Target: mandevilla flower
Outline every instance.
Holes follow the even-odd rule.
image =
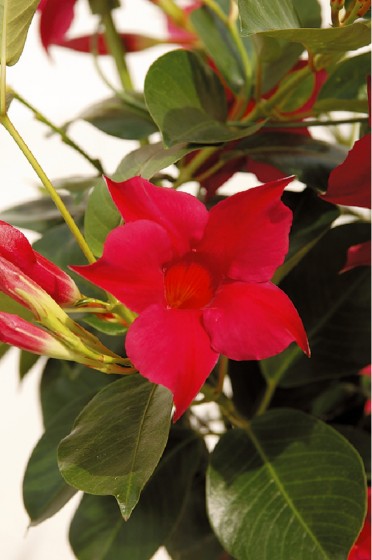
[[[283,190],[293,178],[286,178],[234,195],[218,204],[209,212],[199,200],[189,194],[153,185],[139,176],[118,184],[106,179],[112,197],[126,223],[114,229],[107,237],[102,258],[91,265],[70,267],[92,282],[110,292],[139,315],[129,329],[126,338],[127,355],[143,376],[155,383],[163,385],[172,391],[176,409],[174,421],[183,414],[201,388],[222,353],[233,360],[253,360],[266,358],[281,351],[294,341],[308,354],[308,342],[301,320],[291,301],[281,290],[269,281],[276,269],[283,261],[288,248],[288,236],[292,219],[292,213],[280,200]]]
[[[20,231],[4,221],[0,221],[0,256],[4,260],[2,266],[5,270],[7,267],[7,263],[13,265],[26,276],[31,279],[52,297],[59,305],[66,306],[72,305],[81,298],[80,292],[74,281],[63,271],[57,266],[33,249],[27,239]]]
[[[45,49],[48,50],[51,44],[57,44],[64,39],[65,36],[72,23],[74,16],[74,9],[76,0],[41,0],[38,6],[38,10],[41,12],[40,19],[40,35],[42,43]]]

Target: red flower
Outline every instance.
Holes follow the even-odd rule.
[[[294,341],[308,354],[308,343],[302,323],[292,303],[283,292],[269,281],[277,267],[282,263],[288,248],[288,235],[292,219],[291,211],[279,200],[284,188],[292,179],[287,178],[236,194],[216,205],[209,213],[201,202],[189,194],[155,186],[138,176],[122,183],[107,182],[111,194],[125,221],[125,225],[115,228],[107,237],[102,258],[92,265],[71,268],[111,293],[140,315],[129,328],[126,340],[127,355],[142,375],[151,381],[166,386],[173,392],[176,409],[175,420],[183,414],[204,383],[221,353],[235,360],[263,359],[278,353]]]
[[[355,544],[349,553],[348,560],[371,560],[371,527],[372,529],[371,520],[371,488],[368,488],[368,509],[366,518],[362,529]]]
[[[67,39],[65,38],[58,42],[58,46],[74,50],[78,52],[87,53],[96,52],[100,55],[105,55],[109,54],[104,35],[101,33],[97,35],[86,35]],[[119,35],[126,53],[138,52],[152,47],[156,45],[161,44],[167,41],[140,34],[128,33],[120,33]]]
[[[50,45],[60,43],[64,38],[73,21],[74,15],[74,8],[76,0],[41,0],[37,9],[41,12],[40,21],[40,34],[42,43],[45,49],[48,50]]]
[[[17,270],[22,273],[37,284],[53,298],[59,305],[68,305],[72,304],[81,298],[80,292],[72,279],[62,270],[33,249],[24,235],[18,230],[6,222],[0,221],[0,259],[2,262],[2,271],[5,275],[6,269]],[[0,292],[4,289],[0,282]]]

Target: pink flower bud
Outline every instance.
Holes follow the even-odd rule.
[[[34,353],[60,359],[70,359],[70,353],[66,347],[58,341],[50,334],[41,328],[36,326],[17,316],[10,313],[0,312],[0,341]]]
[[[0,257],[2,257],[2,267],[7,267],[6,261],[12,264],[20,270],[23,274],[31,279],[50,295],[58,304],[68,306],[82,298],[78,288],[75,283],[65,272],[34,250],[24,235],[17,229],[5,222],[0,221]]]

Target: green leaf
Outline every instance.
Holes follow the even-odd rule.
[[[290,29],[300,27],[300,22],[297,16],[292,0],[266,0],[258,2],[254,0],[239,0],[238,3],[241,21],[241,30],[244,35],[248,35],[262,31],[275,29],[279,30]]]
[[[127,558],[131,560],[149,560],[172,533],[179,519],[193,479],[200,463],[200,457],[204,450],[201,440],[189,430],[173,429],[163,457],[142,493],[140,501],[129,520],[125,524],[116,505],[111,498],[85,495],[71,524],[70,535],[71,546],[79,560],[115,560],[119,558]]]
[[[159,142],[143,146],[127,154],[120,163],[112,178],[114,181],[123,181],[138,175],[146,179],[150,179],[161,170],[177,162],[183,157],[198,148],[194,147],[188,147],[184,144],[179,144],[169,148],[164,148],[163,143]]]
[[[228,552],[238,560],[311,560],[338,560],[346,557],[362,526],[365,513],[365,477],[361,459],[350,444],[334,430],[320,421],[298,411],[283,409],[271,411],[253,420],[248,432],[238,429],[230,431],[222,437],[212,454],[207,480],[207,501],[210,520],[218,537]]]
[[[25,202],[7,209],[0,213],[0,219],[9,223],[17,227],[29,229],[37,232],[42,233],[54,226],[63,222],[61,215],[54,203],[49,197],[43,197],[38,199]],[[75,219],[83,215],[84,209],[83,205],[76,204],[70,195],[63,195],[61,198]]]
[[[293,221],[290,234],[290,240],[289,249],[284,262],[275,273],[273,281],[278,283],[291,271],[323,236],[328,231],[332,224],[339,216],[340,212],[337,206],[328,203],[322,200],[310,189],[305,189],[302,193],[297,193],[288,191],[284,193],[282,200],[286,205],[290,207],[293,213]]]
[[[224,122],[227,116],[227,105],[223,86],[217,76],[211,68],[207,66],[197,54],[186,50],[176,50],[168,53],[157,59],[150,68],[145,79],[145,97],[150,112],[162,133],[165,145],[169,147],[184,142],[190,142],[202,144],[215,144],[246,136],[258,130],[263,125],[254,125],[245,130],[230,128]]]
[[[291,127],[273,132],[269,132],[264,129],[263,133],[243,140],[236,145],[235,150],[251,157],[255,160],[272,165],[287,175],[295,175],[302,182],[317,189],[326,190],[328,182],[329,173],[345,159],[347,151],[339,146],[306,136],[289,132]]]
[[[283,281],[280,286],[289,296],[297,308],[306,328],[312,353],[311,359],[306,358],[297,346],[293,345],[277,356],[260,362],[263,373],[268,378],[281,379],[281,386],[292,387],[325,379],[330,379],[355,374],[370,361],[370,270],[366,267],[361,267],[342,274],[339,273],[346,261],[347,250],[351,246],[369,239],[370,229],[367,224],[354,223],[332,228]]]
[[[215,13],[206,6],[191,12],[190,19],[199,37],[204,44],[209,55],[214,61],[218,69],[224,77],[233,91],[238,95],[243,89],[248,99],[250,90],[252,77],[252,63],[250,66],[250,74],[246,71],[235,42],[228,28]],[[251,47],[249,53],[247,49],[247,59],[249,60],[253,54],[253,48],[249,38],[246,47]],[[247,40],[243,40],[244,45]]]
[[[267,92],[281,80],[297,62],[303,50],[303,46],[298,43],[290,43],[282,39],[272,37],[262,34],[257,34],[255,38],[255,43],[258,49],[258,57],[262,66],[262,89],[263,93]],[[319,28],[321,25],[321,11],[320,6],[317,0],[308,0],[304,3],[303,0],[295,0],[294,3],[296,13],[301,23],[301,27],[310,28]]]
[[[121,216],[113,201],[106,185],[104,181],[100,181],[94,188],[89,198],[85,215],[84,226],[84,231],[86,239],[93,253],[98,257],[102,256],[104,242],[109,232],[121,223]]]
[[[269,31],[262,30],[263,35],[285,40],[290,42],[301,43],[309,52],[327,54],[331,53],[344,52],[357,49],[369,45],[370,41],[370,25],[360,21],[358,21],[350,25],[343,27],[337,27],[322,29],[312,29],[308,28],[288,29]]]
[[[103,319],[99,316],[90,314],[86,314],[82,319],[85,324],[89,325],[98,331],[106,334],[112,336],[124,335],[129,328],[118,322],[111,322],[107,320]]]
[[[124,519],[128,519],[137,503],[142,490],[155,468],[163,452],[168,436],[172,405],[172,397],[170,392],[161,386],[151,384],[138,375],[123,378],[111,384],[95,396],[78,418],[72,432],[61,443],[58,454],[61,473],[69,484],[88,493],[99,495],[113,495],[117,499]]]
[[[145,112],[128,105],[122,99],[115,97],[111,97],[89,107],[76,118],[84,120],[109,135],[124,139],[137,140],[145,138],[158,130],[151,118],[149,114]]]
[[[371,439],[370,434],[360,429],[345,425],[337,424],[331,425],[346,438],[357,451],[361,457],[363,461],[365,469],[365,473],[369,482],[371,479]]]
[[[31,454],[25,473],[23,484],[23,494],[24,504],[31,521],[31,525],[36,525],[53,515],[63,507],[71,498],[76,493],[76,489],[66,484],[59,471],[57,461],[57,448],[61,439],[69,433],[76,417],[90,399],[86,396],[74,400],[58,412],[44,433]]]
[[[3,53],[1,51],[5,35],[5,60],[7,65],[14,65],[18,60],[22,53],[30,24],[39,2],[39,0],[0,0],[0,56],[2,60]]]
[[[65,408],[68,404],[76,399],[76,395],[84,396],[97,392],[115,379],[117,376],[109,376],[100,372],[90,369],[80,364],[59,360],[49,359],[43,371],[40,386],[40,398],[44,425],[46,429],[54,420],[59,411]]]
[[[200,465],[194,476],[191,488],[177,524],[166,543],[167,550],[173,560],[193,560],[197,559],[210,560],[215,560],[218,558],[222,558],[223,550],[211,528],[211,526],[207,516],[205,496],[205,472],[208,462],[208,453],[206,448],[204,448]]]
[[[369,75],[371,66],[371,53],[367,52],[353,57],[347,58],[338,63],[330,72],[327,80],[319,92],[315,105],[314,110],[321,109],[325,101],[332,102],[335,100],[342,100],[356,101],[364,98],[366,101],[366,92],[367,76]],[[365,104],[368,112],[368,103]],[[361,95],[362,91],[364,94],[363,98]]]

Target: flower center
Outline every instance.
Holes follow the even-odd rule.
[[[213,280],[211,274],[205,267],[198,263],[193,261],[181,261],[170,266],[164,273],[164,283],[166,300],[169,307],[173,308],[190,309],[194,309],[203,307],[212,299],[214,292]]]

